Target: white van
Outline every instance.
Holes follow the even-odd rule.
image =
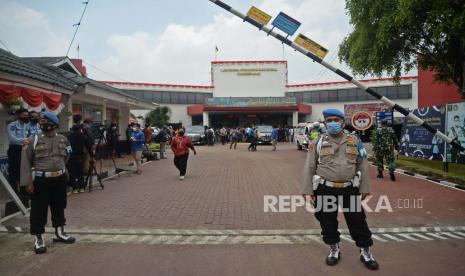
[[[312,125],[310,124],[312,123],[299,123],[295,129],[294,130],[294,140],[298,150],[300,150],[308,148],[309,139],[308,135],[309,131],[308,126]]]
[[[295,131],[294,137],[296,145],[299,150],[303,149],[307,149],[310,141],[311,139],[310,134],[315,124],[319,124],[320,128],[320,133],[324,133],[326,132],[326,128],[325,127],[322,123],[314,122],[309,122],[305,123],[299,123],[297,127],[296,127],[294,131]]]

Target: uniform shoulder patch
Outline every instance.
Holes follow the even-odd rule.
[[[347,143],[352,145],[356,145],[357,143],[357,137],[354,135],[349,134],[347,138]]]

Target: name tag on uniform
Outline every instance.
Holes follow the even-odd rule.
[[[334,151],[332,147],[322,147],[321,150],[321,155],[323,156],[327,155],[331,155],[334,154]]]

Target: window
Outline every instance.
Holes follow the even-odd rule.
[[[390,99],[398,99],[398,95],[397,91],[398,87],[388,87],[386,88],[387,92],[387,96],[386,97]]]
[[[170,103],[170,92],[162,92],[162,97],[161,102],[164,103]]]
[[[398,87],[398,95],[399,99],[407,99],[412,97],[411,92],[411,85],[403,85]]]
[[[150,100],[151,101],[153,97],[153,92],[149,91],[145,91],[141,93],[143,93],[143,99],[148,100]]]
[[[328,101],[331,102],[337,102],[338,100],[338,90],[330,90],[332,91],[328,91]]]
[[[320,94],[320,102],[328,102],[328,91],[325,90],[317,92]]]
[[[179,102],[179,93],[174,92],[170,92],[171,99],[170,102],[172,104],[178,104]]]
[[[312,99],[312,93],[315,93],[313,92],[305,92],[301,93],[303,94],[303,101],[307,103],[309,103],[313,102]]]
[[[203,103],[203,94],[201,93],[196,93],[196,103],[199,104]]]
[[[316,103],[320,102],[320,95],[318,91],[313,91],[315,92],[306,92],[310,94],[310,101],[308,102],[312,103]]]
[[[188,104],[195,104],[195,93],[189,93],[187,96],[188,100]]]
[[[356,96],[357,90],[358,89],[346,89],[345,92],[347,97],[347,101],[356,101],[357,99],[357,94]]]
[[[187,94],[185,93],[179,93],[179,103],[182,104],[187,104]]]
[[[161,102],[161,92],[155,91],[157,92],[152,92],[153,100],[154,102],[159,103]]]

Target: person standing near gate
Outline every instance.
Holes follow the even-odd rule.
[[[18,119],[8,124],[7,129],[8,136],[9,142],[9,147],[7,152],[8,160],[8,168],[9,180],[10,184],[17,194],[19,190],[20,180],[21,154],[21,150],[24,143],[29,133],[29,114],[26,108],[21,108],[15,111],[16,118]]]
[[[330,246],[330,252],[326,259],[326,264],[331,266],[337,264],[341,255],[339,246],[340,238],[337,219],[338,209],[334,204],[342,205],[346,222],[351,236],[355,243],[360,249],[360,259],[370,270],[378,270],[378,265],[371,253],[370,248],[373,244],[371,237],[371,232],[367,224],[365,215],[359,199],[364,200],[370,193],[370,179],[368,167],[367,154],[362,142],[355,134],[344,133],[344,113],[337,109],[327,109],[323,112],[327,133],[320,136],[317,140],[310,143],[304,169],[303,186],[303,194],[306,200],[312,202],[316,208],[315,216],[320,223],[322,230],[323,241]]]
[[[196,151],[190,138],[184,135],[184,129],[182,128],[178,130],[178,136],[174,137],[171,142],[171,148],[174,155],[174,163],[176,167],[180,173],[179,179],[184,180],[186,172],[187,167],[187,163],[189,155],[189,149],[191,149],[196,156]]]
[[[39,116],[38,112],[34,111],[30,111],[29,114],[29,119],[30,125],[28,135],[28,137],[32,137],[32,136],[40,134],[41,132],[39,121]]]
[[[140,124],[136,122],[133,126],[133,130],[131,140],[132,144],[131,146],[131,150],[135,164],[136,164],[136,172],[134,173],[141,174],[141,161],[143,149],[144,149],[145,137],[144,133],[140,130]]]
[[[84,128],[81,123],[82,116],[78,114],[73,116],[73,125],[68,135],[68,139],[72,150],[67,166],[69,174],[70,185],[73,189],[73,193],[82,193],[85,191],[84,174],[84,169],[83,164],[86,154],[90,153],[92,149],[92,139]]]
[[[374,155],[376,157],[376,161],[378,169],[378,178],[383,178],[383,174],[384,166],[383,160],[385,159],[389,169],[391,181],[396,181],[394,172],[396,165],[395,166],[394,150],[397,149],[398,151],[398,140],[396,135],[393,129],[388,126],[388,121],[384,119],[381,123],[381,129],[377,129],[373,136],[372,142]]]
[[[59,122],[58,116],[51,112],[43,112],[40,119],[40,125],[43,133],[29,138],[22,151],[21,168],[21,186],[26,187],[26,191],[31,194],[30,234],[35,236],[34,249],[35,253],[41,254],[46,252],[46,247],[42,235],[45,231],[45,226],[47,222],[48,207],[50,205],[52,225],[55,229],[55,242],[61,242],[69,244],[74,243],[76,239],[64,233],[64,226],[66,222],[64,211],[67,202],[66,195],[66,185],[68,178],[66,171],[66,164],[72,150],[66,137],[57,133]]]
[[[271,132],[271,139],[272,147],[273,145],[272,151],[276,151],[276,147],[279,136],[278,135],[278,130],[274,125]]]

